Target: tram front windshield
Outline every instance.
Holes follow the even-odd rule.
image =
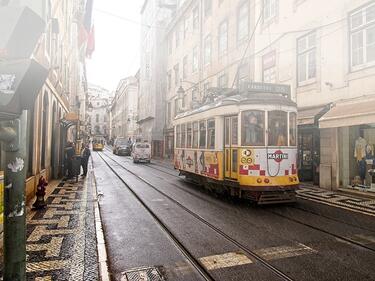
[[[259,111],[253,110],[255,111],[246,111],[242,113],[242,145],[247,146],[265,146],[264,132],[265,128],[264,129],[265,119],[265,111]]]
[[[297,117],[295,112],[289,113],[289,121],[288,118],[288,112],[276,110],[267,112],[268,116],[267,123],[265,118],[266,112],[258,110],[242,111],[242,124],[241,133],[243,146],[289,146],[296,146],[296,121]],[[265,136],[266,129],[267,127],[268,143],[266,143]],[[289,122],[289,145],[288,143],[288,120]]]

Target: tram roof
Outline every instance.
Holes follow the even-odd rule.
[[[207,100],[198,107],[188,111],[178,114],[175,119],[178,119],[196,114],[224,106],[233,105],[253,104],[266,105],[274,104],[288,106],[297,106],[296,103],[291,100],[289,95],[279,93],[259,92],[225,88],[209,88],[208,91]]]

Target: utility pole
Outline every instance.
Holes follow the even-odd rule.
[[[27,157],[27,112],[25,109],[19,118],[12,120],[0,122],[0,140],[4,143],[6,155],[5,157],[6,161],[4,204],[4,281],[22,281],[26,280],[26,220],[25,197],[25,184],[28,160]]]

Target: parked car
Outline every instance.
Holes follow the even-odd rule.
[[[127,139],[123,138],[117,138],[114,143],[113,148],[113,152],[114,154],[118,154],[118,151],[121,146],[128,145],[128,143]]]
[[[131,145],[127,144],[123,144],[125,145],[119,145],[116,152],[118,152],[115,154],[122,156],[130,156],[131,154]]]
[[[142,142],[144,143],[138,142],[137,142],[133,144],[132,150],[132,154],[133,161],[134,163],[143,162],[150,163],[151,161],[151,145],[148,143]]]

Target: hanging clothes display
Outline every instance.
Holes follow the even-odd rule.
[[[367,142],[364,138],[360,136],[355,142],[355,145],[354,156],[358,162],[359,161],[362,160],[366,155],[366,148]]]

